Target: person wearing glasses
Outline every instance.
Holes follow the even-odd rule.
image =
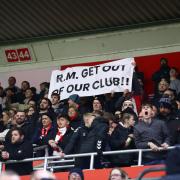
[[[123,170],[119,168],[114,168],[110,171],[109,180],[128,180],[128,174]]]

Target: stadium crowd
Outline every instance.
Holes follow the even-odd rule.
[[[117,93],[113,92],[93,97],[80,97],[76,94],[71,95],[68,99],[62,101],[60,95],[52,92],[51,99],[47,99],[49,84],[47,81],[40,84],[40,93],[36,93],[36,88],[31,86],[28,81],[23,81],[20,87],[16,87],[16,77],[9,77],[8,82],[8,87],[0,87],[0,110],[1,118],[0,125],[1,161],[11,160],[15,159],[18,160],[33,157],[33,144],[42,145],[48,145],[49,151],[49,156],[58,155],[62,157],[67,154],[72,154],[93,152],[97,152],[98,156],[95,159],[94,167],[99,168],[106,166],[111,167],[128,166],[137,163],[137,154],[128,154],[103,156],[101,152],[110,150],[145,149],[150,148],[153,152],[143,153],[143,164],[157,164],[162,162],[166,156],[166,149],[170,146],[180,144],[180,83],[178,69],[174,67],[169,67],[167,59],[163,58],[160,61],[161,65],[159,70],[151,75],[155,85],[154,97],[149,97],[144,90],[144,76],[136,66],[133,76],[132,91],[126,90],[122,93]],[[21,175],[31,173],[33,164],[28,162],[23,164],[19,163],[18,166],[13,164],[7,164],[6,168],[17,172]],[[81,158],[76,158],[75,165],[81,168],[89,168],[89,158],[85,157]],[[35,156],[43,156],[45,151],[39,151]]]

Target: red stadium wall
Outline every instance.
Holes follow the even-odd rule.
[[[180,52],[171,52],[173,53],[169,53],[153,55],[145,56],[135,57],[135,60],[137,64],[139,71],[143,72],[144,73],[145,81],[145,91],[148,95],[149,94],[153,93],[153,83],[151,79],[153,73],[159,69],[160,65],[160,60],[162,57],[167,58],[169,62],[169,66],[172,67],[178,67],[176,68],[180,69]],[[63,70],[67,68],[67,67],[82,66],[91,66],[99,64],[106,63],[111,61],[113,60],[105,60],[107,61],[96,62],[84,63],[78,64],[74,64],[61,66],[61,70]]]
[[[138,66],[139,71],[140,71],[144,73],[145,81],[145,91],[149,94],[153,92],[153,84],[151,80],[152,74],[159,69],[160,64],[160,60],[162,57],[167,58],[169,63],[168,63],[170,67],[177,67],[180,71],[180,52],[173,52],[175,53],[170,53],[162,54],[147,56],[135,57],[136,62]]]

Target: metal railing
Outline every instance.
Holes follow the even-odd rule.
[[[44,160],[43,170],[49,169],[48,166],[48,160],[52,160],[59,159],[63,161],[61,162],[66,162],[65,158],[70,158],[85,157],[89,157],[90,155],[90,168],[88,169],[93,169],[94,167],[94,157],[98,155],[97,154],[96,152],[91,152],[93,153],[74,154],[69,155],[65,155],[63,158],[59,156],[49,156],[33,158],[30,158],[18,161],[16,160],[11,160],[4,162],[0,162],[0,173],[2,170],[2,164],[14,163],[25,162],[36,161],[40,160]],[[121,154],[134,153],[138,153],[138,161],[137,166],[141,166],[142,164],[142,154],[145,152],[150,152],[153,150],[149,149],[132,149],[130,150],[124,150],[112,151],[108,151],[101,153],[104,155],[110,155]],[[170,148],[169,146],[167,150],[174,149],[175,147],[176,146],[171,146]],[[163,148],[159,149],[163,151]]]

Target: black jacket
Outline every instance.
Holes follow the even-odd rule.
[[[127,139],[129,134],[133,134],[129,132],[129,129],[124,127],[120,125],[118,125],[112,133],[110,137],[109,135],[109,143],[111,150],[119,150],[124,149],[129,149],[133,148],[133,144],[132,144],[128,147],[126,148],[125,145]]]
[[[22,160],[28,158],[32,158],[33,156],[33,148],[31,142],[25,140],[25,141],[22,142],[17,144],[9,144],[5,145],[5,149],[4,150],[8,152],[10,156],[9,155],[9,160]],[[32,162],[26,162],[24,163],[7,164],[6,166],[6,170],[10,170],[14,171],[20,175],[23,175],[30,174],[33,170]]]
[[[75,119],[71,120],[70,121],[69,127],[70,126],[72,130],[75,130],[79,127],[83,125],[83,121],[81,116],[79,114]]]
[[[43,138],[41,135],[42,128],[38,128],[35,133],[33,139],[33,143],[34,143],[41,146],[42,145],[48,145],[48,141],[51,139],[53,139],[54,130],[55,130],[53,126],[52,125],[47,134],[47,136],[46,134]]]
[[[58,146],[63,150],[64,150],[69,141],[72,136],[73,132],[70,128],[68,128],[61,141],[58,142]],[[55,140],[56,135],[58,131],[58,128],[56,128],[53,133],[52,136],[52,140]],[[50,146],[50,150],[49,154],[52,155],[53,150]]]
[[[25,138],[25,140],[32,142],[32,139],[33,135],[32,137],[34,130],[32,125],[33,124],[27,121],[25,121],[23,125],[20,127],[22,130],[24,134]],[[6,144],[7,143],[11,144],[10,143],[10,140],[11,136],[10,138],[11,134],[10,136],[11,131],[8,131],[8,132],[5,137]],[[15,127],[17,126],[12,126]]]
[[[109,137],[109,143],[111,150],[115,151],[116,150],[122,150],[131,149],[135,148],[135,144],[133,138],[132,140],[128,147],[125,146],[127,138],[128,139],[128,134],[132,134],[129,129],[124,127],[120,125],[118,125]],[[132,162],[133,158],[133,154],[118,154],[110,156],[110,160],[114,166],[123,166],[130,165]]]
[[[107,139],[108,125],[104,122],[104,119],[99,119],[99,118],[94,120],[91,127],[89,128],[88,128],[84,126],[80,127],[74,131],[74,132],[68,144],[65,148],[64,153],[67,154],[72,153],[74,149],[75,151],[75,153],[80,153],[97,152],[99,153],[104,150],[106,141]],[[73,148],[76,147],[75,149]]]

